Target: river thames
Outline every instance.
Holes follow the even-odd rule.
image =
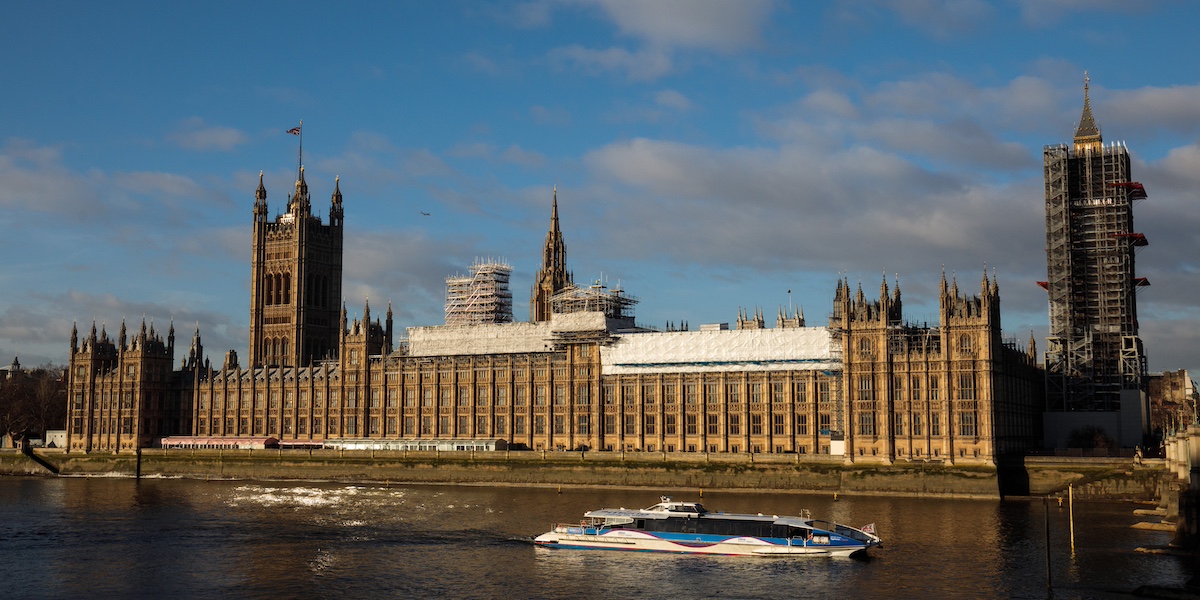
[[[1041,501],[994,501],[868,497],[703,491],[703,501],[710,510],[794,515],[806,508],[815,516],[858,526],[873,522],[885,543],[866,560],[718,557],[542,549],[530,541],[557,521],[574,521],[591,508],[650,506],[663,494],[691,501],[699,491],[388,485],[160,479],[11,477],[0,480],[0,582],[5,597],[20,598],[751,598],[815,597],[1046,598],[1046,510]],[[1089,502],[1075,504],[1076,549],[1071,551],[1067,508],[1049,507],[1053,598],[1123,598],[1140,585],[1178,586],[1191,575],[1185,559],[1134,552],[1138,546],[1166,545],[1168,533],[1133,529],[1135,503]]]

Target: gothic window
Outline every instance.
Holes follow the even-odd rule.
[[[859,413],[858,431],[859,435],[875,435],[875,417],[874,413]]]
[[[860,375],[858,381],[859,401],[870,401],[874,400],[873,387],[873,382],[871,376],[867,375]]]
[[[976,434],[976,416],[974,412],[964,412],[960,414],[960,435],[966,437],[974,437]]]
[[[588,415],[579,415],[577,418],[577,423],[576,434],[581,435],[590,435],[589,419]]]
[[[974,379],[974,373],[960,373],[958,379],[958,398],[961,400],[975,400]]]

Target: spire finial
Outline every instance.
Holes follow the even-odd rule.
[[[1077,151],[1085,149],[1089,150],[1096,149],[1101,145],[1102,141],[1100,130],[1096,124],[1090,106],[1090,96],[1089,92],[1090,78],[1086,70],[1083,78],[1084,86],[1084,103],[1081,118],[1074,139],[1075,146]]]

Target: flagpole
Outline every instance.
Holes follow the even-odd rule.
[[[297,174],[297,180],[299,180],[301,171],[303,166],[302,159],[302,148],[303,130],[302,126],[304,121],[300,118],[299,131],[298,169]]]

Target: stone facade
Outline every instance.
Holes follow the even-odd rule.
[[[145,329],[130,343],[93,332],[81,346],[72,339],[70,451],[126,451],[155,444],[156,436],[177,435],[216,438],[272,437],[284,444],[313,445],[335,439],[503,439],[512,448],[606,451],[833,454],[852,462],[938,461],[989,464],[1000,454],[1022,451],[1038,443],[1043,382],[1033,348],[1021,349],[1001,339],[998,283],[985,275],[978,297],[960,293],[956,282],[941,281],[940,322],[934,326],[909,325],[902,319],[900,291],[882,284],[877,301],[839,280],[828,327],[806,327],[798,312],[768,329],[760,316],[739,319],[739,328],[703,326],[700,330],[656,332],[635,327],[631,316],[621,311],[554,312],[547,298],[570,287],[555,198],[542,266],[531,299],[533,322],[409,328],[408,337],[393,345],[391,307],[383,323],[364,305],[361,319],[349,320],[343,306],[328,357],[316,359],[301,350],[266,351],[268,335],[252,327],[251,362],[243,367],[232,350],[218,368],[206,360],[198,329],[180,369],[172,372],[174,329],[166,343]],[[300,314],[312,305],[293,283],[291,301],[270,313],[290,311],[295,323],[308,323]],[[261,189],[255,208],[255,257],[273,242],[258,233],[266,201]],[[299,253],[290,258],[294,281],[303,281],[313,255]],[[262,273],[289,272],[254,264],[255,282],[264,280]],[[255,299],[251,321],[267,313]],[[288,339],[310,339],[294,327]],[[619,294],[613,296],[626,310],[632,302]],[[328,266],[342,260],[322,255]]]

